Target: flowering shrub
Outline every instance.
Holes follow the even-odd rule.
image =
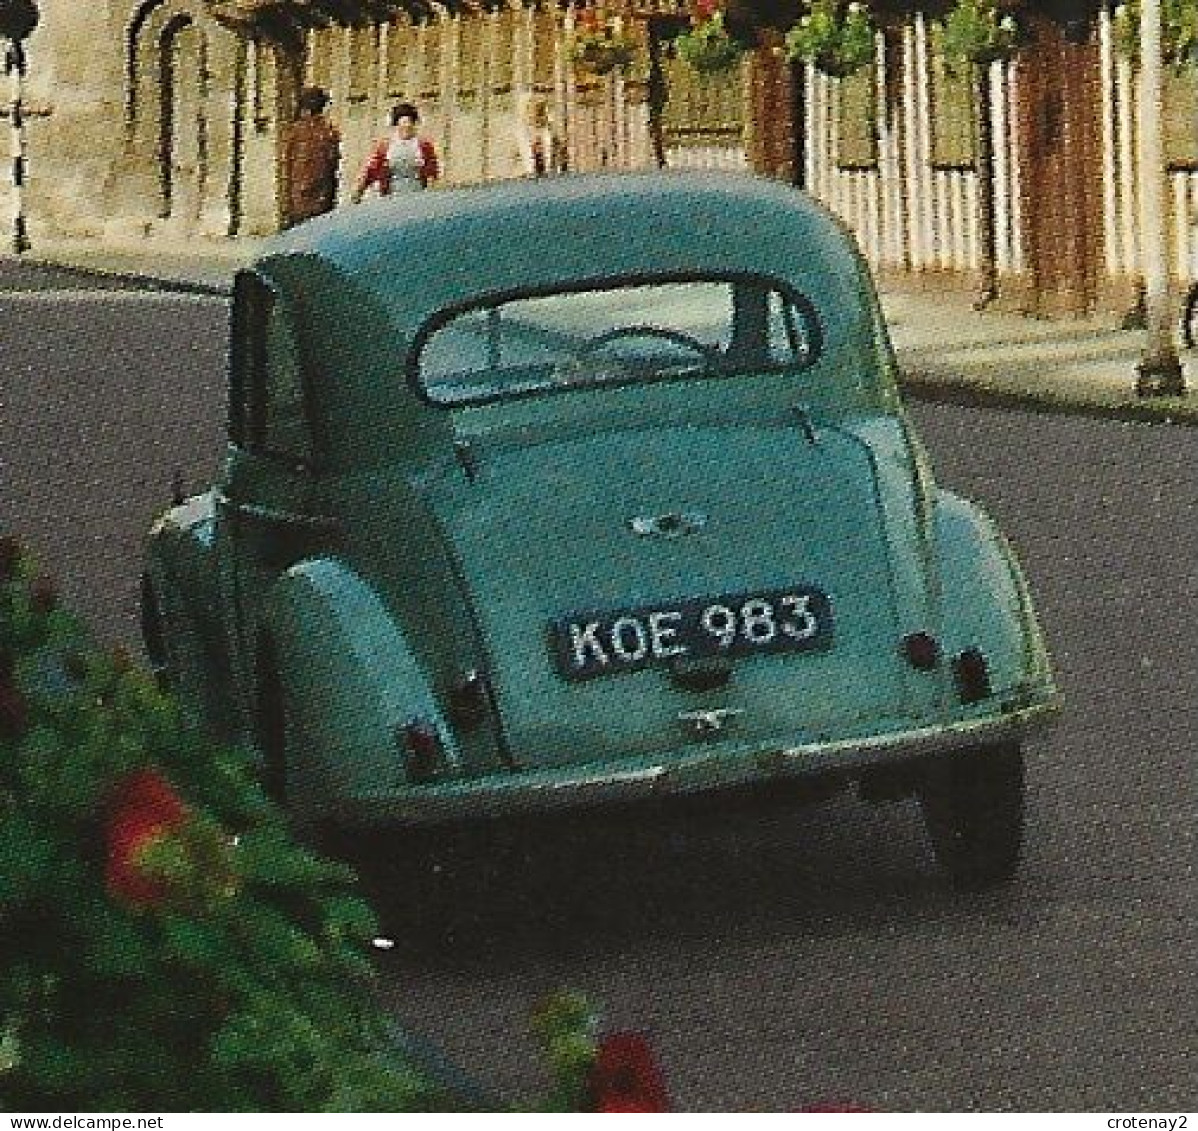
[[[636,57],[637,41],[625,31],[622,17],[617,16],[608,18],[591,9],[584,9],[577,15],[573,40],[572,57],[579,66],[593,74],[602,75],[632,63]]]
[[[1198,64],[1198,0],[1162,0],[1162,44],[1164,60],[1178,71]],[[1115,9],[1112,23],[1114,44],[1121,55],[1138,63],[1140,48],[1140,0],[1127,0]]]
[[[0,954],[0,1106],[9,1110],[453,1110],[458,1101],[409,1065],[390,1040],[389,1023],[371,994],[370,944],[376,930],[372,913],[353,893],[349,871],[294,844],[255,781],[247,754],[214,744],[186,727],[174,703],[123,653],[103,654],[59,605],[56,592],[14,540],[0,537]]]
[[[845,7],[837,0],[813,0],[809,11],[787,33],[785,43],[789,60],[809,62],[824,73],[834,77],[845,77],[872,63],[875,57],[875,27],[869,12],[862,3],[852,2]]]
[[[1011,14],[1000,15],[996,0],[957,0],[956,4],[945,18],[943,25],[942,47],[949,66],[956,69],[972,65],[985,65],[1009,57],[1017,49],[1020,39],[1020,28]]]
[[[744,48],[727,33],[723,11],[715,10],[702,14],[697,10],[690,30],[678,36],[674,41],[678,57],[699,73],[712,74],[727,71],[739,63],[744,53]]]
[[[214,743],[188,726],[174,702],[122,652],[103,654],[59,604],[57,590],[13,539],[0,536],[0,956],[0,1111],[454,1111],[491,1103],[466,1080],[399,1034],[374,998],[371,947],[378,931],[372,912],[354,893],[352,872],[295,844],[257,783],[249,753]],[[604,1049],[591,1006],[575,994],[552,998],[536,1019],[555,1089],[537,1108],[595,1111],[608,1095],[593,1079]],[[624,1083],[652,1082],[647,1052]],[[624,1104],[665,1102],[662,1091],[625,1097]]]

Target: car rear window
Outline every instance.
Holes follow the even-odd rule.
[[[722,376],[808,368],[818,357],[822,334],[811,302],[768,279],[743,277],[651,281],[491,299],[435,318],[417,338],[413,373],[422,393],[437,404],[462,404],[566,388],[701,376]]]

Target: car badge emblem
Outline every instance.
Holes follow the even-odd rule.
[[[696,734],[703,736],[722,732],[730,721],[744,714],[744,710],[728,708],[719,708],[715,709],[680,712],[677,716],[678,720],[691,729]]]
[[[707,516],[699,512],[670,512],[656,516],[636,516],[628,520],[628,527],[639,536],[673,539],[700,532],[707,524]]]

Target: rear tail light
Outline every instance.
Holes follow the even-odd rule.
[[[936,638],[925,632],[917,632],[905,636],[902,641],[902,651],[912,666],[920,670],[933,670],[940,662],[940,648]]]
[[[427,720],[416,718],[401,724],[398,736],[405,758],[408,777],[412,782],[426,782],[435,778],[445,767],[446,755],[444,743],[436,727]]]
[[[992,691],[987,661],[980,649],[973,647],[961,652],[955,659],[953,665],[958,694],[962,703],[975,703],[990,697]]]

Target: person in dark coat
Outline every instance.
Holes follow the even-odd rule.
[[[336,202],[340,156],[340,133],[325,114],[330,98],[326,91],[318,87],[305,87],[299,95],[299,118],[290,126],[285,143],[285,154],[287,181],[287,227],[332,210]]]

